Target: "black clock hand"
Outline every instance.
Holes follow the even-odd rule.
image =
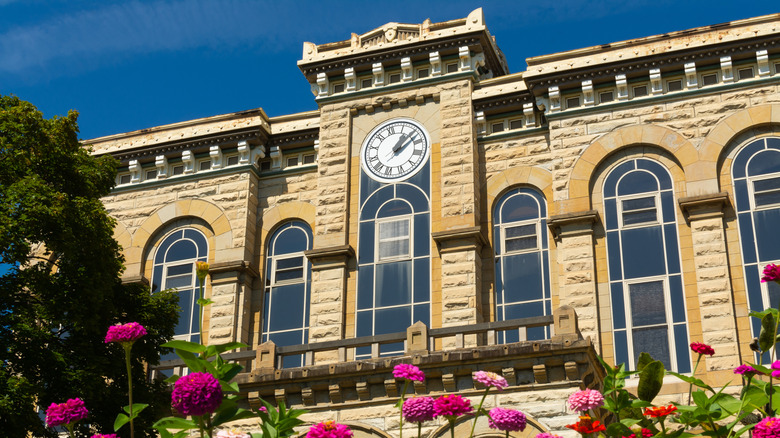
[[[406,140],[408,136],[407,134],[402,134],[401,136],[395,145],[393,146],[392,151],[393,152],[395,152],[401,148],[403,144]]]

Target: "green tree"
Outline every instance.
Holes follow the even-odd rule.
[[[77,113],[72,111],[67,116],[47,119],[31,104],[13,96],[0,96],[0,261],[11,268],[0,279],[0,427],[5,437],[54,436],[53,432],[45,428],[34,408],[77,397],[83,398],[91,414],[78,432],[85,437],[88,431],[110,433],[116,416],[126,402],[127,381],[122,348],[117,345],[106,345],[103,340],[108,326],[121,322],[137,321],[146,327],[148,335],[133,347],[134,400],[152,405],[136,421],[136,437],[140,436],[171,405],[164,383],[147,381],[143,371],[144,363],[157,364],[161,350],[160,345],[170,339],[178,316],[176,295],[165,293],[152,295],[147,287],[140,285],[123,285],[120,281],[123,263],[119,245],[113,238],[114,221],[108,215],[100,199],[113,188],[117,161],[110,156],[94,157],[79,143]]]

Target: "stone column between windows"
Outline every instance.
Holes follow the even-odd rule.
[[[309,343],[332,341],[344,339],[345,329],[346,293],[349,261],[354,260],[354,251],[350,245],[343,245],[326,248],[321,248],[305,251],[306,256],[312,265],[311,293],[309,331]],[[338,351],[317,352],[314,356],[314,363],[320,364],[339,361]]]
[[[559,265],[563,274],[559,284],[559,306],[568,305],[575,309],[577,315],[579,327],[583,337],[591,337],[595,348],[600,351],[600,338],[597,285],[595,275],[595,255],[593,238],[594,232],[594,225],[599,221],[598,214],[594,209],[589,211],[569,213],[550,217],[548,221],[548,226],[558,242],[557,255]]]
[[[701,328],[701,339],[698,333],[690,333],[692,341],[700,340],[714,348],[717,354],[711,357],[706,357],[706,369],[710,371],[719,370],[730,370],[741,364],[733,300],[724,222],[724,207],[728,205],[728,193],[718,193],[680,199],[679,204],[686,214],[690,224],[692,242]]]
[[[482,298],[481,294],[482,278],[482,260],[481,253],[482,247],[488,243],[478,226],[462,229],[432,233],[432,237],[438,243],[441,260],[441,284],[442,290],[441,297],[442,327],[465,326],[482,322]],[[464,347],[476,346],[479,342],[475,335],[464,336]],[[457,347],[455,339],[448,338],[443,341],[442,348],[452,348]]]
[[[210,315],[208,338],[208,344],[217,344],[236,341],[249,344],[251,340],[249,331],[251,315],[251,297],[252,283],[259,275],[258,270],[247,261],[240,261],[236,262],[215,263],[210,268],[211,298],[213,303],[205,309]]]

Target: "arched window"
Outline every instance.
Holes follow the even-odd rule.
[[[548,315],[552,313],[551,304],[549,255],[546,222],[547,211],[544,197],[534,190],[526,188],[516,188],[503,195],[495,205],[493,213],[493,230],[495,254],[495,286],[496,320],[503,320]],[[526,330],[522,328],[520,332],[510,331],[500,333],[499,342],[516,342],[520,340],[537,340],[550,338],[549,327],[535,327]]]
[[[635,369],[639,353],[646,352],[656,359],[662,361],[667,369],[683,373],[690,372],[690,358],[688,350],[688,334],[672,179],[667,169],[655,161],[643,158],[628,160],[612,169],[606,178],[603,187],[608,266],[615,354],[615,363],[626,363],[630,369]]]
[[[207,262],[208,253],[208,245],[206,237],[199,231],[193,228],[185,228],[173,231],[164,237],[155,254],[154,259],[152,281],[152,291],[155,292],[166,289],[176,289],[179,297],[179,304],[181,311],[178,322],[176,326],[174,339],[184,340],[197,343],[201,342],[199,334],[200,329],[198,320],[199,310],[197,305],[198,293],[198,282],[195,267],[195,261]]]
[[[780,286],[773,282],[760,283],[762,269],[769,263],[780,263],[780,235],[777,231],[777,227],[780,222],[780,137],[768,137],[749,141],[738,153],[732,162],[732,173],[745,279],[749,309],[759,311],[771,307],[777,307],[780,302]],[[756,337],[760,330],[760,321],[753,318],[753,332]]]
[[[264,308],[262,328],[262,342],[272,341],[279,346],[300,345],[308,342],[309,322],[309,308],[311,288],[311,264],[305,256],[304,251],[312,247],[312,233],[308,224],[300,221],[293,221],[283,225],[276,230],[269,241],[266,262],[266,281],[264,299]],[[302,356],[285,356],[283,367],[293,367],[302,366]]]
[[[404,331],[415,322],[420,321],[430,326],[430,241],[430,165],[426,164],[420,172],[404,182],[392,183],[381,183],[371,179],[361,170],[361,186],[358,240],[358,267],[356,319],[356,336],[370,336]],[[403,343],[382,345],[380,355],[395,355],[403,353]],[[370,357],[370,348],[357,348],[356,359]]]

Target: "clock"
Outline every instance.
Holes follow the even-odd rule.
[[[424,127],[416,121],[408,118],[398,118],[384,122],[373,129],[364,141],[361,150],[361,164],[364,170],[371,178],[381,182],[396,182],[405,180],[415,175],[427,161],[430,153],[430,138]]]

